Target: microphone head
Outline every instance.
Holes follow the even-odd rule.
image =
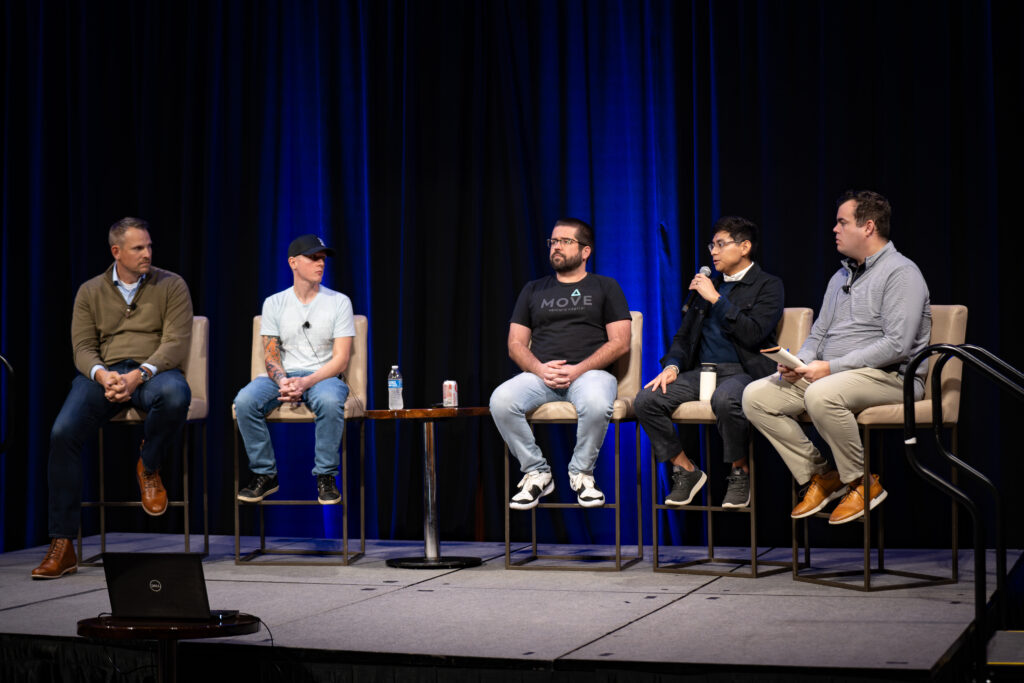
[[[305,321],[303,325],[303,328],[308,329],[312,326],[311,325],[308,321]]]
[[[711,273],[711,269],[706,265],[701,267],[699,272],[700,274],[705,276],[706,277],[710,277]]]

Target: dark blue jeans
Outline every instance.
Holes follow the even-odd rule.
[[[51,538],[71,538],[77,535],[80,522],[82,480],[80,454],[85,442],[96,438],[99,428],[126,407],[129,403],[112,403],[106,399],[102,385],[79,374],[73,381],[71,389],[52,428],[48,468],[49,494],[49,534]],[[175,369],[160,372],[148,382],[139,385],[131,396],[130,404],[147,413],[144,425],[145,442],[141,454],[144,465],[149,472],[159,469],[164,450],[185,424],[191,397],[190,389],[181,371]],[[127,373],[140,365],[133,361],[124,361],[108,368],[119,373]],[[130,461],[134,467],[136,461],[133,456]]]

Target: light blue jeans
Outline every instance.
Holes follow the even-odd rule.
[[[250,469],[254,474],[277,475],[276,461],[265,416],[283,403],[278,399],[279,387],[270,377],[262,376],[256,378],[242,389],[234,399],[238,425],[250,463]],[[344,405],[350,389],[340,378],[332,377],[319,382],[305,392],[302,398],[315,415],[315,447],[313,475],[328,474],[337,475],[340,456],[340,446],[344,429]],[[313,373],[307,371],[290,373],[288,377],[302,377]]]
[[[525,417],[526,413],[547,402],[568,401],[574,405],[578,414],[576,445],[567,470],[572,474],[582,473],[592,474],[600,449],[606,434],[617,392],[617,379],[605,370],[592,370],[584,373],[566,389],[558,390],[548,387],[539,376],[529,372],[523,372],[497,387],[490,397],[490,413],[498,429],[513,455],[518,459],[522,473],[550,471],[550,466],[543,456]]]

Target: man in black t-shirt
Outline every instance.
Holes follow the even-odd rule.
[[[586,272],[586,263],[594,249],[594,236],[591,227],[581,219],[565,218],[557,221],[548,242],[549,258],[556,275],[532,281],[521,292],[511,317],[508,341],[509,355],[524,372],[500,385],[492,394],[489,409],[498,429],[525,475],[518,485],[520,490],[509,503],[513,509],[530,509],[554,489],[550,467],[538,447],[525,415],[546,402],[570,401],[578,413],[576,445],[568,467],[571,488],[576,491],[579,504],[585,507],[602,506],[605,498],[594,482],[593,469],[610,420],[618,383],[607,368],[630,349],[631,315],[623,292],[613,279]]]

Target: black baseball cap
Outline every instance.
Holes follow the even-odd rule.
[[[296,238],[290,244],[288,250],[288,257],[294,257],[300,255],[308,255],[320,252],[325,252],[327,256],[334,256],[335,252],[332,248],[328,247],[321,238],[313,234],[307,234]]]

